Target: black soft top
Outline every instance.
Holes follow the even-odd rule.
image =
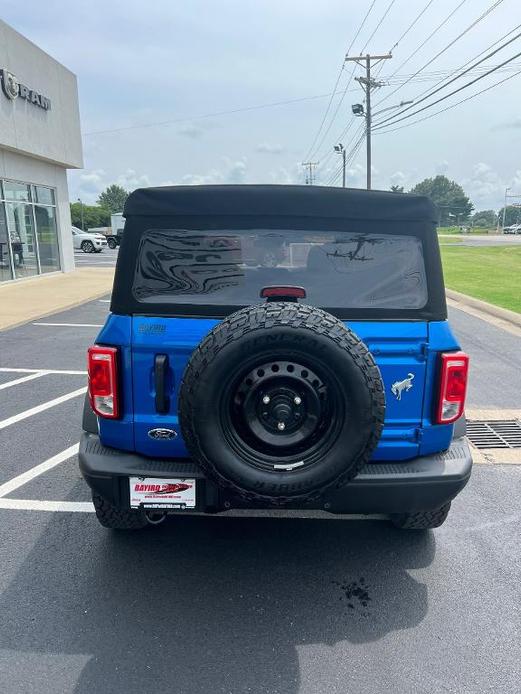
[[[406,221],[437,222],[436,209],[428,197],[390,192],[303,185],[205,185],[201,186],[169,186],[136,189],[126,200],[123,216],[173,216],[178,217],[201,216],[245,216],[339,218],[369,221]]]
[[[290,185],[207,185],[201,186],[171,186],[136,189],[128,198],[124,208],[125,230],[117,262],[111,306],[112,313],[136,315],[169,316],[195,315],[221,318],[243,306],[188,305],[177,302],[175,295],[170,303],[141,301],[134,293],[134,281],[143,251],[142,242],[151,230],[162,230],[176,234],[183,231],[208,230],[283,230],[354,232],[360,234],[407,235],[421,239],[428,287],[428,301],[422,309],[388,308],[351,309],[340,312],[330,311],[342,319],[427,320],[445,320],[447,314],[441,261],[436,227],[437,219],[436,209],[428,197],[409,194],[316,186]]]

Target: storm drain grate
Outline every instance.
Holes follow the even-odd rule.
[[[492,448],[521,448],[521,422],[512,418],[511,420],[495,420],[467,421],[467,435],[472,444],[477,448],[481,449]]]

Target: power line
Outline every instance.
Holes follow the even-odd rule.
[[[333,100],[345,66],[345,61],[343,61],[338,75],[325,112],[317,132],[305,158],[307,159],[311,156],[312,152],[324,125],[332,104]],[[377,0],[373,0],[363,19],[348,48],[347,51],[349,53],[364,26],[366,21]],[[349,82],[346,88],[349,86]]]
[[[360,52],[360,55],[362,55],[370,42],[371,41],[382,24],[395,3],[397,0],[391,0],[387,8],[370,36],[367,40]],[[349,49],[347,53],[351,52]]]
[[[455,68],[430,72],[416,77],[411,80],[419,83],[424,82],[428,82],[436,80],[438,84],[444,81],[461,70],[474,60],[477,58],[498,42],[498,41],[485,49],[462,65]],[[503,71],[511,71],[520,66],[521,63],[514,63],[506,67],[500,69]],[[481,74],[486,68],[476,68],[467,74]],[[392,80],[392,83],[403,83],[408,75],[398,79]],[[432,87],[428,87],[415,98],[419,98],[432,89]],[[389,79],[384,76],[381,79],[387,84],[391,83]]]
[[[429,0],[427,3],[410,24],[398,39],[393,46],[394,49],[412,29],[427,10],[433,4],[434,0]],[[376,27],[360,52],[361,55],[376,33],[394,4],[394,1],[391,1]],[[343,101],[343,96],[338,105],[332,120],[318,147],[320,149],[331,126],[338,112]],[[353,117],[336,141],[341,141],[344,135],[352,124],[354,120]],[[384,60],[377,71],[376,74],[378,77],[384,64]],[[349,78],[348,87],[352,79],[356,68],[354,68]],[[326,157],[326,161],[329,161],[331,153]],[[467,0],[462,0],[461,5]],[[374,2],[373,2],[370,9],[372,9]],[[388,52],[392,54],[392,49]]]
[[[364,87],[365,91],[366,149],[366,171],[367,181],[366,186],[369,191],[372,185],[372,144],[371,140],[372,120],[371,95],[373,90],[382,86],[383,83],[377,81],[371,77],[371,70],[373,62],[377,65],[383,61],[392,58],[391,53],[383,55],[373,55],[367,54],[363,57],[354,56],[352,57],[346,56],[346,61],[353,61],[357,64],[365,68],[365,77],[360,77],[354,78]]]
[[[354,159],[358,153],[364,141],[365,133],[363,133],[357,142],[350,151],[346,158],[346,165],[350,164]],[[342,171],[342,164],[329,180],[328,185],[334,184],[339,178]]]
[[[451,41],[440,51],[432,58],[414,73],[413,76],[414,77],[420,73],[431,64],[478,24],[484,19],[501,4],[505,1],[503,0],[497,0],[467,27],[455,38]],[[408,83],[412,78],[409,78],[400,86],[388,94],[378,103],[381,103],[387,99]],[[457,7],[455,11],[466,1],[464,0]]]
[[[402,68],[405,65],[422,49],[441,28],[445,25],[467,0],[462,0],[437,27],[422,42],[399,66],[391,76],[392,77],[396,76]]]
[[[346,159],[347,159],[346,164],[352,160],[353,153],[356,147],[360,145],[363,141],[365,137],[365,127],[364,123],[362,123],[349,141],[346,147],[347,152]]]
[[[349,86],[353,78],[356,68],[355,66],[350,74],[343,94],[338,103],[334,113],[326,130],[323,134],[321,139],[316,148],[312,150],[315,155],[320,151],[325,140],[335,120],[342,105]],[[378,22],[375,28],[361,50],[360,55],[362,54],[384,21],[390,11],[396,0],[391,0],[387,8]],[[375,0],[373,1],[363,21],[364,24],[375,3]],[[346,55],[348,55],[355,41],[353,39]],[[342,135],[338,138],[338,139],[342,139]]]
[[[429,8],[435,0],[428,0],[427,4],[423,8],[413,20],[398,39],[389,50],[388,52],[392,54],[395,49],[408,34],[416,24],[423,15]],[[384,63],[382,63],[376,73],[376,75],[378,78],[384,66]]]
[[[406,128],[434,117],[468,101],[500,85],[521,74],[521,69],[515,73],[506,77],[500,81],[489,86],[459,101],[433,113],[401,126],[394,128],[377,130],[377,134],[385,134],[394,132]]]
[[[92,131],[83,134],[83,136],[90,136],[104,134],[108,134],[143,128],[158,127],[176,124],[226,115],[230,115],[238,113],[252,111],[298,103],[325,98],[336,94],[326,93],[324,94],[314,95],[281,101],[227,110],[178,118],[162,121],[152,122],[120,127],[111,129]],[[343,90],[335,93],[337,94],[344,93]]]
[[[337,91],[285,100],[227,110],[203,114],[197,114],[169,120],[152,122],[101,130],[91,131],[82,134],[84,137],[128,131],[143,128],[160,127],[209,118],[277,107],[337,96],[357,92],[357,89],[348,90],[342,89]],[[428,73],[421,78],[414,78],[410,81],[427,81],[423,78],[434,79],[448,71],[435,71],[437,72]],[[396,78],[400,83],[412,75],[404,75],[401,77]],[[392,78],[383,78],[387,82]]]
[[[393,119],[388,125],[394,125],[397,123],[412,117],[430,108],[478,82],[496,71],[501,67],[521,56],[521,51],[514,56],[508,59],[501,64],[489,70],[482,75],[465,84],[431,103],[401,118]],[[385,121],[383,121],[374,128],[377,129],[384,127]]]
[[[429,8],[435,0],[429,0],[425,6],[402,34],[388,52],[392,53],[396,47],[397,48],[400,43],[407,35],[412,29],[423,15]]]
[[[399,116],[429,99],[437,93],[445,89],[454,82],[470,72],[479,65],[487,60],[496,54],[521,37],[521,31],[505,43],[486,55],[466,69],[462,71],[447,82],[446,79],[440,81],[445,83],[434,89],[424,91],[425,96],[419,99],[414,99],[414,104],[403,109],[399,112],[380,121],[376,126],[383,126],[387,121],[397,122]],[[481,78],[503,67],[508,63],[513,61],[509,60],[504,63],[494,67],[483,74]],[[419,111],[415,111],[417,114]]]

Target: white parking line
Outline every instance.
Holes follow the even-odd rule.
[[[19,384],[39,378],[47,374],[43,372],[39,372],[37,373],[33,373],[19,378],[6,383],[0,384],[0,390],[8,388]]]
[[[77,502],[57,501],[37,500],[15,499],[0,499],[0,509],[37,511],[89,513],[94,513],[94,505],[90,502]]]
[[[96,327],[103,327],[103,324],[94,324],[72,323],[62,323],[40,322],[32,322],[33,325],[53,327],[89,327],[87,328]]]
[[[3,497],[27,483],[36,477],[49,470],[68,459],[77,454],[79,447],[79,442],[68,448],[45,461],[1,485],[0,486],[0,498]]]
[[[105,303],[110,303],[111,300],[109,299],[102,299],[97,301],[100,301],[98,302]]]
[[[0,430],[1,430],[9,426],[64,402],[85,393],[87,391],[87,387],[83,387],[54,399],[41,404],[23,412],[0,421]]]
[[[44,375],[49,374],[77,375],[86,375],[88,371],[84,370],[71,370],[49,369],[16,368],[8,367],[0,367],[0,372],[5,373],[36,373]]]

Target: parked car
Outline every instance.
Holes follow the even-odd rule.
[[[521,234],[521,224],[514,224],[516,225],[511,225],[504,228],[503,231],[504,234]]]
[[[464,488],[471,474],[472,458],[465,434],[464,405],[469,361],[449,327],[436,226],[437,213],[427,196],[308,186],[180,186],[134,190],[127,200],[125,234],[117,263],[109,317],[88,354],[89,393],[85,403],[79,457],[80,470],[91,489],[97,518],[104,527],[131,530],[161,523],[166,516],[194,512],[213,514],[231,509],[319,509],[335,514],[387,514],[398,528],[421,530],[438,527],[446,519],[453,498]],[[271,252],[270,263],[258,263],[260,248]]]
[[[72,227],[71,230],[73,238],[73,244],[75,249],[81,249],[84,253],[101,252],[108,245],[105,237],[102,234],[86,232],[76,227]]]

